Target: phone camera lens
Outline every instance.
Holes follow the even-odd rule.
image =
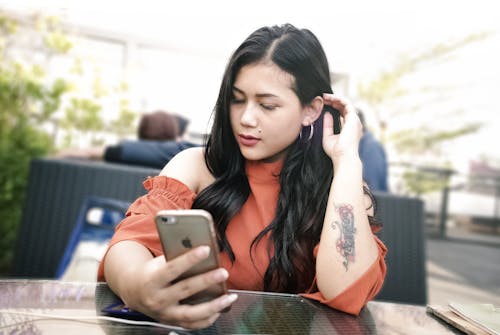
[[[164,216],[160,216],[159,220],[163,223],[166,224],[175,224],[176,222],[177,221],[175,216],[166,215]]]

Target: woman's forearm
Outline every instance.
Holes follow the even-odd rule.
[[[357,279],[362,276],[378,257],[378,249],[368,222],[367,207],[363,190],[362,171],[362,163],[357,155],[352,155],[338,160],[335,165],[335,173],[330,191],[316,264],[318,288],[326,299],[334,298],[348,287]]]
[[[104,271],[107,283],[114,292],[126,303],[130,305],[134,305],[136,290],[133,289],[135,281],[139,275],[136,270],[154,257],[152,255],[146,247],[134,241],[122,241],[111,247],[104,260],[105,264]]]
[[[195,305],[180,303],[186,298],[220,283],[226,280],[228,275],[227,271],[223,269],[217,269],[173,283],[180,275],[209,256],[209,248],[205,247],[195,248],[167,262],[163,256],[153,257],[147,248],[134,241],[122,241],[111,247],[105,259],[105,266],[104,270],[107,281],[114,292],[131,308],[147,315],[160,322],[188,328],[205,328],[212,324],[223,310],[232,304],[238,297],[234,294],[224,294],[210,301]]]

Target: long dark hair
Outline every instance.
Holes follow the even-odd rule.
[[[307,105],[317,96],[331,92],[330,73],[327,58],[320,43],[313,33],[306,29],[298,29],[292,25],[286,24],[281,26],[263,27],[251,34],[235,51],[227,64],[214,110],[212,130],[206,142],[205,159],[208,168],[215,178],[215,182],[199,193],[194,202],[193,208],[202,208],[210,211],[215,220],[221,250],[227,252],[231,260],[236,260],[225,233],[226,229],[231,219],[241,208],[249,196],[250,190],[245,170],[245,162],[232,131],[229,113],[233,87],[236,76],[242,67],[250,64],[271,62],[294,77],[293,88],[303,107]],[[314,124],[314,133],[311,140],[307,140],[309,127],[303,129],[304,136],[292,143],[285,158],[279,178],[280,188],[275,218],[254,240],[249,251],[266,235],[270,234],[270,243],[273,243],[274,251],[264,277],[264,290],[279,292],[303,292],[311,285],[315,272],[314,246],[319,242],[333,173],[332,161],[324,152],[322,146],[323,112]]]

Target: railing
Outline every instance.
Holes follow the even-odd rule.
[[[486,211],[479,213],[471,211],[468,214],[472,221],[484,225],[491,226],[493,233],[498,233],[500,226],[500,175],[475,173],[473,174],[464,174],[452,169],[427,166],[410,163],[391,163],[391,178],[400,178],[406,171],[417,171],[427,178],[442,182],[442,186],[439,191],[440,195],[439,207],[435,212],[437,216],[437,238],[447,238],[447,223],[450,216],[457,213],[450,213],[450,196],[455,192],[463,191],[467,194],[474,195],[481,195],[493,198],[493,205],[490,212]],[[415,194],[420,197],[425,199],[425,194]],[[427,211],[428,215],[432,211]]]

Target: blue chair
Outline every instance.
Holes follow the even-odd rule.
[[[88,196],[84,201],[80,209],[76,224],[71,234],[63,255],[56,271],[56,278],[64,280],[64,276],[74,257],[76,257],[75,252],[86,243],[95,243],[91,245],[97,245],[106,246],[113,234],[115,226],[123,219],[130,203],[125,201],[114,199],[95,196]],[[97,269],[99,258],[94,263],[95,270]]]

